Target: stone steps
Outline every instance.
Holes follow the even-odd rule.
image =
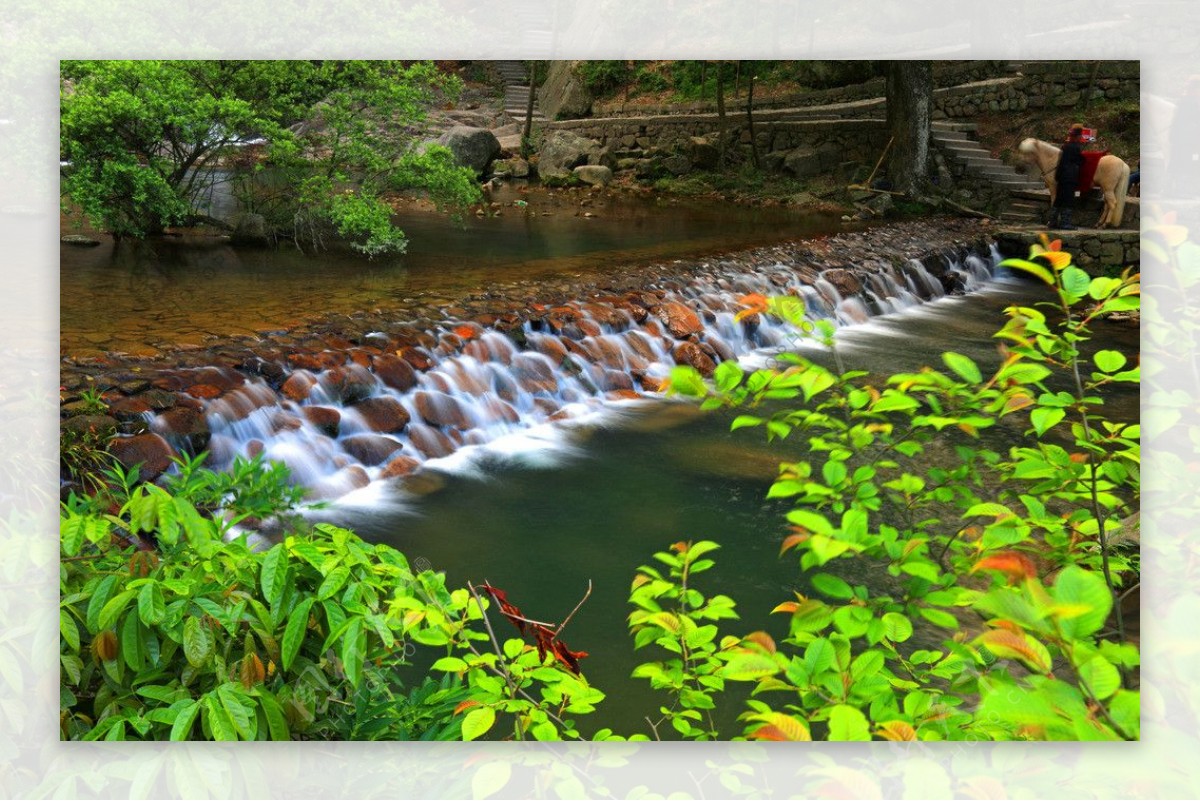
[[[526,114],[529,97],[531,89],[525,63],[521,61],[510,61],[492,61],[492,66],[504,83],[503,107],[505,112],[515,120],[524,120]],[[542,122],[546,120],[545,116],[538,110],[535,97],[533,116],[534,121]]]
[[[935,121],[931,126],[931,139],[950,159],[963,167],[967,174],[986,181],[994,186],[1013,192],[1020,191],[1031,191],[1041,187],[1040,183],[1018,172],[1011,166],[991,156],[990,152],[968,136],[978,129],[974,123]],[[1026,214],[1023,210],[1016,213]]]

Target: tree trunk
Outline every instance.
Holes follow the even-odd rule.
[[[888,64],[886,88],[888,130],[894,140],[887,170],[895,189],[910,195],[918,193],[926,185],[928,175],[933,87],[932,69],[930,61],[893,61]]]
[[[528,159],[530,155],[531,147],[532,123],[535,100],[537,61],[530,61],[528,78],[529,88],[526,108],[524,129],[521,144],[521,157]]]
[[[722,172],[725,168],[726,134],[726,116],[724,98],[723,61],[718,61],[716,71],[716,104],[719,121],[717,131],[718,160],[717,165],[718,172]]]
[[[752,160],[755,170],[760,169],[760,163],[756,139],[754,130],[752,109],[753,105],[753,94],[755,77],[752,70],[748,78],[748,85],[747,106],[746,104],[748,130],[750,141]]]

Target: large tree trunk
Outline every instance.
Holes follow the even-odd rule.
[[[888,130],[893,139],[888,171],[895,189],[908,194],[914,194],[923,189],[927,181],[933,89],[932,69],[930,61],[893,61],[888,64],[886,89]]]
[[[717,61],[716,100],[718,118],[718,159],[717,166],[718,172],[723,172],[725,167],[726,143],[726,113],[724,99],[724,81],[723,74],[724,61]]]
[[[537,61],[531,60],[528,65],[529,74],[528,79],[529,87],[521,145],[521,156],[526,159],[530,158],[532,147],[532,123],[535,101],[536,83]]]

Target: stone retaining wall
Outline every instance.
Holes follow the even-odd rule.
[[[755,111],[788,108],[801,108],[859,101],[882,97],[885,93],[885,82],[883,78],[875,78],[859,84],[820,90],[815,90],[756,100]],[[626,116],[630,114],[653,115],[684,115],[717,113],[715,99],[706,99],[690,103],[651,105],[628,104],[620,100],[593,103],[592,115],[597,118]],[[947,87],[994,78],[1005,74],[1006,61],[935,61],[932,68],[935,88]],[[745,97],[733,97],[733,86],[727,86],[726,111],[745,113]]]
[[[1021,76],[1012,82],[991,81],[978,85],[959,86],[935,91],[933,119],[956,119],[973,117],[979,113],[1005,111],[1019,111],[1028,108],[1075,108],[1086,100],[1137,100],[1140,95],[1140,70],[1138,62],[1122,61],[1107,61],[1088,64],[1057,62],[1030,63],[1021,67]]]
[[[1095,275],[1106,274],[1117,274],[1127,266],[1138,266],[1140,258],[1140,231],[1120,230],[1053,231],[1053,237],[1062,240],[1064,250],[1072,254],[1074,263]],[[1028,257],[1030,245],[1038,242],[1045,229],[1033,228],[999,230],[995,233],[998,248],[1005,257]]]

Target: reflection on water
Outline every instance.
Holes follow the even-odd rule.
[[[492,195],[501,206],[499,217],[468,217],[459,221],[434,213],[410,212],[396,219],[410,239],[408,254],[369,260],[342,248],[308,257],[290,246],[264,249],[234,248],[220,242],[179,237],[86,248],[61,247],[61,350],[65,355],[97,350],[154,353],[146,348],[174,343],[201,344],[208,336],[249,335],[289,327],[320,314],[407,306],[422,301],[439,302],[492,286],[525,281],[595,277],[615,267],[726,250],[828,232],[841,226],[834,218],[779,209],[750,209],[712,202],[657,203],[640,197],[591,193],[558,197],[531,196],[524,208],[509,204],[524,197],[510,187]]]

